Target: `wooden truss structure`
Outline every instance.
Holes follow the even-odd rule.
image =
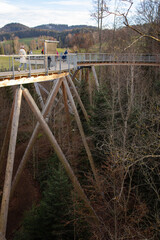
[[[89,160],[92,171],[98,186],[99,186],[98,179],[94,163],[83,129],[82,125],[76,106],[72,93],[73,93],[77,100],[80,106],[87,122],[89,120],[88,116],[80,97],[69,73],[64,73],[66,74],[61,74],[53,81],[53,85],[48,96],[46,103],[44,105],[43,99],[40,92],[39,86],[37,82],[41,81],[42,79],[31,79],[27,79],[27,83],[30,82],[34,83],[37,93],[39,97],[42,109],[42,113],[39,109],[36,103],[32,97],[28,89],[21,85],[25,83],[24,79],[20,79],[20,81],[14,80],[13,84],[8,82],[6,85],[10,84],[13,85],[18,85],[15,94],[9,119],[3,144],[1,151],[0,160],[0,174],[4,166],[5,162],[4,152],[6,151],[6,147],[8,143],[8,138],[10,139],[9,142],[8,155],[7,159],[5,176],[2,199],[1,203],[0,220],[0,240],[5,240],[7,224],[8,212],[9,206],[9,202],[13,195],[16,188],[17,184],[20,180],[23,171],[30,154],[38,135],[40,128],[43,130],[59,159],[63,165],[73,185],[79,196],[84,202],[93,217],[98,221],[98,218],[88,198],[85,193],[72,169],[61,148],[57,142],[55,137],[52,132],[47,122],[54,102],[59,91],[63,95],[65,112],[66,112],[68,124],[70,120],[69,121],[70,110],[73,112],[79,131],[81,135],[84,146]],[[22,96],[23,96],[36,118],[37,122],[33,132],[18,168],[18,169],[13,179],[13,170],[17,137],[20,116],[21,104]],[[92,69],[95,77],[95,83],[98,89],[99,86],[96,74],[94,69]],[[54,79],[49,76],[45,76],[49,78],[42,81]],[[71,105],[69,107],[68,101]]]

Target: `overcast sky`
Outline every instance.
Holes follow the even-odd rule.
[[[91,12],[93,8],[93,0],[45,0],[47,1],[41,0],[0,0],[0,28],[9,23],[15,22],[23,24],[30,27],[33,27],[38,25],[51,23],[56,24],[81,25],[95,25],[96,27],[96,23],[91,17]],[[110,5],[113,6],[119,0],[110,0]],[[139,1],[141,0],[134,0]]]

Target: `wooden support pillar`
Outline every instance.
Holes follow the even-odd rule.
[[[90,204],[90,202],[83,190],[71,167],[69,164],[56,140],[47,124],[45,121],[44,117],[42,115],[33,99],[29,93],[30,92],[26,89],[23,89],[23,95],[28,103],[31,109],[35,115],[41,126],[43,130],[47,136],[58,157],[59,159],[63,165],[77,192],[81,198],[85,203],[86,206],[92,215],[98,220],[98,218],[95,212]]]
[[[42,110],[44,108],[44,104],[43,100],[39,87],[38,83],[34,83],[34,85],[36,90],[37,96],[38,94],[38,99],[40,103]]]
[[[2,234],[1,232],[0,234],[0,240],[6,240],[6,239]]]
[[[73,113],[73,112],[70,105],[68,104],[69,111],[72,115]],[[60,87],[59,92],[59,93],[62,97],[63,93],[61,89]]]
[[[97,175],[94,163],[91,152],[90,151],[83,129],[79,115],[75,104],[74,101],[73,97],[71,93],[68,85],[67,81],[68,80],[64,81],[65,86],[67,91],[68,97],[71,103],[72,109],[73,109],[75,118],[81,135],[84,146],[86,150],[87,155],[90,163],[91,167],[93,173],[98,186],[100,186]]]
[[[9,203],[12,177],[14,160],[16,143],[17,137],[18,128],[20,111],[21,104],[22,92],[21,88],[18,88],[16,92],[15,104],[14,109],[12,122],[11,131],[10,141],[9,146],[7,162],[5,178],[3,192],[2,200],[1,204],[0,223],[0,231],[4,237],[6,233],[6,230],[7,222]]]
[[[77,98],[79,104],[85,117],[88,122],[89,120],[88,115],[82,102],[80,97],[74,84],[69,74],[67,77],[67,78],[75,94],[75,95]]]
[[[7,126],[4,139],[1,151],[0,158],[0,174],[1,174],[5,164],[5,155],[7,151],[8,147],[10,133],[12,120],[13,116],[13,112],[15,104],[15,96],[13,101],[11,110],[9,118],[7,125]]]
[[[99,84],[97,76],[95,69],[95,66],[90,67],[92,68],[93,75],[95,80],[95,84],[98,91],[99,91]]]
[[[87,77],[89,92],[89,98],[90,104],[92,107],[92,85],[89,73],[89,69],[87,69]]]
[[[37,138],[38,133],[40,129],[40,125],[41,124],[37,123],[34,130],[24,154],[17,171],[13,180],[11,192],[11,196],[12,198],[15,189],[23,171],[26,163],[30,154],[34,144]],[[48,98],[45,106],[42,112],[42,114],[44,118],[46,117],[49,111],[52,106],[56,96],[62,83],[62,79],[63,81],[62,77],[61,79],[58,79],[54,87],[52,88],[51,93]]]
[[[79,73],[79,80],[81,83],[82,77],[82,70],[80,68]]]
[[[79,71],[79,69],[76,69],[76,70],[72,76],[72,77],[73,82],[76,78],[76,76]],[[70,72],[70,74],[71,74],[71,73]]]
[[[48,42],[44,41],[44,63],[46,74],[48,74],[48,63],[47,50],[47,43]]]
[[[44,88],[40,83],[37,83],[39,88],[40,88],[48,95],[49,95],[49,91]]]
[[[85,79],[84,72],[84,68],[81,69],[81,75],[83,81]]]
[[[68,106],[67,95],[65,87],[64,82],[62,82],[62,87],[63,95],[64,103],[66,114],[67,125],[68,131],[68,142],[70,145],[71,135],[71,128],[70,119],[69,110]]]

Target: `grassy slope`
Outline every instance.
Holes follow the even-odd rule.
[[[10,57],[1,57],[0,55],[0,71],[3,71],[1,72],[6,71],[11,71],[12,67],[12,58]],[[19,62],[19,61],[14,60],[14,67],[18,67],[20,63]]]

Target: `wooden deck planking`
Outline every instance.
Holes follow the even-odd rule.
[[[69,72],[65,72],[61,73],[52,73],[49,75],[38,76],[24,77],[26,76],[16,79],[6,79],[2,81],[0,81],[0,87],[12,86],[17,85],[32,83],[39,82],[50,81],[60,78],[65,77],[69,75]]]

